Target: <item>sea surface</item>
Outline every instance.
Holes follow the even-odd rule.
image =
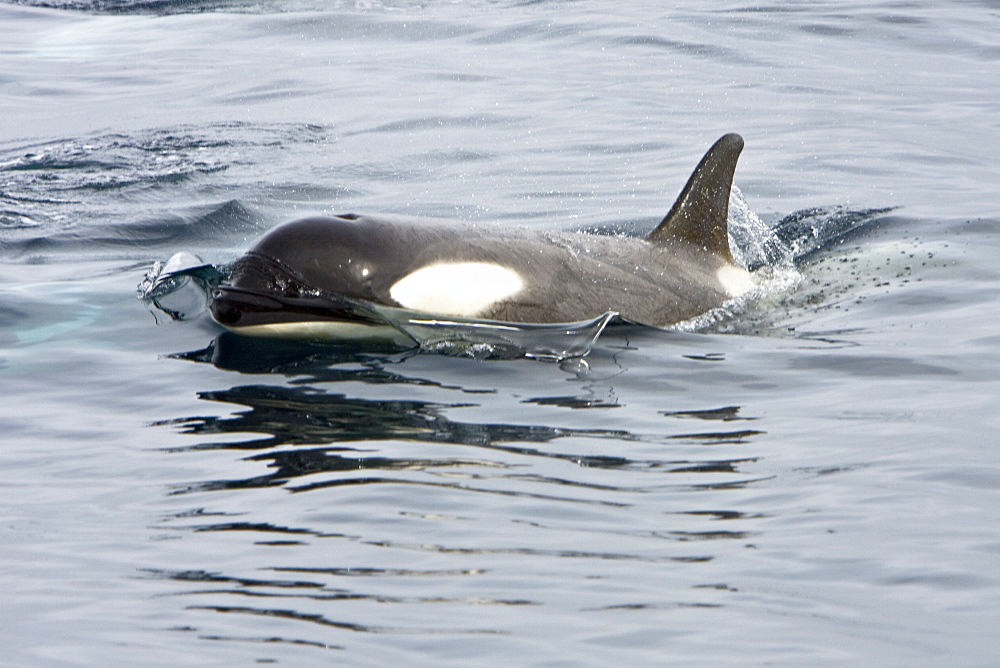
[[[766,2],[417,1],[29,0],[0,4],[0,662],[7,665],[654,665],[995,665],[1000,654],[1000,158],[1000,5],[995,1]],[[225,335],[203,315],[176,320],[137,299],[136,288],[153,264],[183,250],[214,264],[233,261],[272,225],[308,214],[358,212],[450,217],[480,226],[643,231],[662,218],[705,148],[731,130],[747,140],[735,180],[746,206],[770,226],[800,222],[816,242],[765,295],[674,331],[611,327],[582,361],[490,360],[364,347],[282,345]]]

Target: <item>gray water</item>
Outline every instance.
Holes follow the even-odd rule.
[[[79,2],[0,4],[0,569],[0,657],[9,665],[318,663],[377,664],[762,664],[991,665],[1000,651],[1000,470],[998,466],[1000,182],[1000,7],[994,2],[773,3],[768,5],[563,2],[371,3]],[[801,259],[798,280],[692,331],[608,330],[584,362],[486,361],[387,350],[262,344],[223,335],[203,317],[176,323],[143,307],[134,289],[152,263],[183,249],[220,264],[237,257],[268,227],[309,213],[386,212],[458,218],[478,225],[646,229],[662,217],[705,147],[728,130],[746,137],[736,181],[751,208],[770,224],[798,211],[808,221],[849,222],[853,212],[896,207]]]

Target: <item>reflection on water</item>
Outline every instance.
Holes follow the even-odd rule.
[[[718,409],[687,411],[661,411],[662,415],[685,418],[683,417],[688,417],[703,420],[715,420],[727,422],[738,420],[753,420],[758,419],[753,417],[744,417],[739,415],[740,407],[736,406],[727,406]]]
[[[328,391],[320,385],[351,380],[381,384],[431,384],[426,381],[387,371],[382,363],[368,356],[363,366],[341,370],[327,364],[331,356],[349,355],[346,350],[322,350],[323,360],[312,349],[289,345],[286,349],[271,348],[268,356],[226,356],[225,364],[247,361],[256,366],[304,372],[309,385],[269,385],[239,385],[228,389],[199,392],[200,399],[246,408],[225,416],[195,416],[168,421],[190,434],[253,434],[258,436],[233,441],[202,443],[186,450],[225,449],[263,451],[246,459],[266,463],[271,473],[249,479],[207,482],[185,487],[180,491],[284,485],[294,492],[337,486],[381,483],[435,485],[471,490],[468,481],[482,476],[527,479],[565,486],[603,487],[595,483],[554,478],[522,471],[523,463],[508,462],[503,455],[563,460],[582,468],[625,469],[646,471],[739,473],[738,464],[746,459],[640,459],[581,451],[536,447],[560,439],[603,439],[619,443],[641,441],[652,443],[687,442],[702,445],[741,445],[764,431],[748,429],[687,432],[671,434],[641,434],[622,429],[585,429],[553,426],[459,421],[448,414],[480,404],[470,402],[442,403],[405,399],[367,399]],[[370,454],[384,441],[427,442],[466,446],[457,457],[389,457]],[[660,411],[665,416],[723,422],[755,419],[739,416],[739,406],[694,411]],[[617,406],[590,397],[560,396],[527,398],[524,403],[575,408],[609,408]],[[463,475],[463,482],[421,479],[387,478],[372,474],[390,472],[432,472],[445,469],[449,476]],[[221,359],[218,345],[179,357],[201,361]],[[292,485],[296,479],[320,473],[338,473],[336,479]]]
[[[191,417],[172,421],[189,434],[262,434],[262,438],[194,445],[190,449],[267,450],[247,459],[268,462],[271,474],[246,480],[210,482],[190,487],[184,491],[285,484],[297,478],[322,472],[349,473],[353,475],[302,486],[289,486],[294,492],[333,486],[389,482],[403,485],[404,479],[361,476],[358,472],[391,471],[418,471],[474,469],[503,469],[512,467],[502,459],[502,453],[559,459],[587,468],[720,472],[737,474],[739,460],[637,460],[618,456],[547,450],[520,444],[541,444],[564,438],[608,439],[615,441],[689,441],[703,445],[738,444],[763,432],[755,430],[712,431],[661,436],[633,434],[625,430],[577,429],[551,426],[461,422],[447,418],[446,410],[476,405],[467,403],[443,404],[409,400],[378,400],[353,398],[311,387],[292,387],[253,385],[199,393],[202,399],[239,405],[248,409],[226,417]],[[495,459],[474,456],[438,458],[383,457],[368,455],[373,443],[385,440],[446,443],[493,451]],[[733,408],[696,412],[704,417],[718,412],[726,420],[739,409]],[[468,489],[466,483],[413,482],[409,484],[431,484]],[[586,484],[535,476],[539,480],[565,485]],[[282,447],[353,443],[356,447]],[[523,479],[529,476],[523,473],[509,473]]]
[[[241,383],[196,394],[217,409],[158,423],[201,441],[172,451],[172,456],[187,458],[234,454],[235,460],[215,477],[176,484],[170,497],[199,505],[163,519],[160,529],[186,543],[222,542],[248,555],[247,568],[218,570],[207,564],[147,569],[145,575],[171,583],[171,596],[181,597],[201,640],[280,643],[345,650],[359,634],[394,638],[477,635],[510,637],[525,618],[503,610],[549,610],[562,595],[549,590],[553,571],[579,572],[555,580],[586,588],[590,578],[632,586],[634,565],[675,578],[674,569],[703,567],[731,549],[745,549],[758,533],[752,525],[767,515],[726,505],[727,499],[769,478],[751,470],[759,457],[749,449],[765,431],[737,405],[653,411],[646,422],[601,421],[629,407],[609,381],[595,381],[586,368],[541,367],[559,378],[558,392],[508,396],[502,389],[468,389],[409,372],[413,354],[254,340],[223,334],[205,349],[173,356],[239,373]],[[637,590],[627,594],[575,592],[587,613],[670,607],[719,607],[736,588],[696,575],[684,600],[649,602]],[[238,615],[267,624],[268,633],[242,635],[204,615]],[[514,385],[527,388],[539,366],[499,361],[479,368],[526,375]],[[716,369],[719,361],[690,361]],[[581,419],[559,423],[568,413]]]

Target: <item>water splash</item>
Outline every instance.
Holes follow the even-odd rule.
[[[791,249],[786,241],[779,236],[753,212],[744,196],[737,186],[733,185],[730,198],[728,211],[730,246],[734,259],[737,263],[750,271],[754,271],[763,267],[774,266],[787,262],[792,254]]]
[[[172,320],[179,321],[191,320],[206,311],[214,289],[226,277],[226,272],[215,265],[205,264],[197,255],[184,251],[173,254],[166,262],[156,261],[137,287],[138,298],[149,307],[155,318],[157,312],[166,313]]]
[[[436,316],[377,305],[371,305],[385,320],[417,341],[422,349],[446,354],[484,359],[506,359],[526,357],[550,361],[557,361],[586,356],[607,325],[619,316],[611,310],[592,320],[570,323],[540,324],[505,322]]]

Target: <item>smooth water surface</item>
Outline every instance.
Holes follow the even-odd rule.
[[[11,665],[141,664],[622,664],[809,663],[990,665],[1000,651],[1000,466],[999,222],[1000,10],[994,2],[618,4],[592,2],[344,3],[96,2],[0,3],[0,508],[0,653]],[[134,289],[152,264],[182,250],[224,264],[276,223],[307,214],[357,211],[455,217],[477,225],[643,230],[660,220],[705,148],[728,130],[746,137],[736,182],[753,211],[772,224],[788,214],[845,222],[857,211],[897,207],[799,260],[799,277],[751,305],[671,333],[631,327],[608,329],[584,362],[490,361],[341,346],[292,346],[225,335],[204,318],[175,322],[142,306]]]

